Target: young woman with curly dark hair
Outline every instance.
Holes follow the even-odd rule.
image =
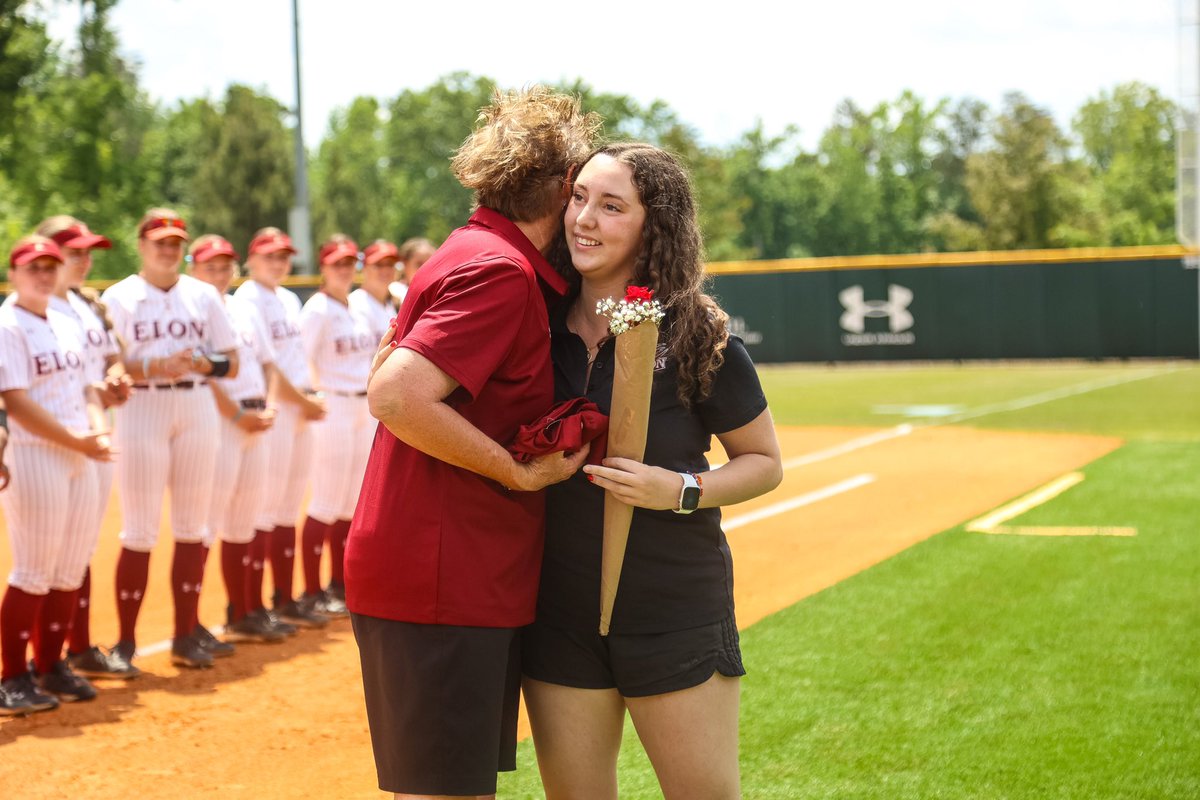
[[[760,495],[777,486],[783,472],[773,424],[752,363],[741,341],[728,333],[725,314],[703,290],[702,242],[688,174],[670,154],[648,144],[618,143],[598,149],[580,170],[565,212],[565,234],[578,284],[551,322],[556,399],[585,396],[608,412],[613,388],[615,349],[606,318],[596,315],[597,301],[623,298],[629,285],[649,287],[665,309],[652,391],[647,445],[643,462],[611,457],[547,491],[547,531],[536,622],[523,633],[524,686],[546,797],[617,798],[616,766],[625,712],[629,712],[667,798],[733,798],[739,795],[737,740],[739,676],[743,674],[733,607],[731,555],[720,524],[720,507]],[[598,635],[603,507],[605,489],[635,508],[609,635]],[[715,434],[730,458],[719,470],[711,470],[705,456]]]

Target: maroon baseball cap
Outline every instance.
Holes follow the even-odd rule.
[[[58,244],[51,239],[44,237],[30,237],[17,243],[10,256],[10,266],[24,266],[41,257],[51,257],[60,263],[64,263],[64,259]]]
[[[338,240],[329,242],[322,246],[319,252],[319,263],[323,266],[331,265],[346,257],[353,257],[357,259],[358,253],[358,245],[351,240]]]
[[[191,255],[193,263],[203,263],[215,257],[226,256],[238,260],[238,254],[231,244],[224,237],[215,236],[202,243]]]
[[[139,228],[139,237],[154,241],[175,237],[187,241],[189,238],[186,225],[183,219],[176,216],[153,216],[143,222]]]
[[[249,254],[268,254],[285,251],[295,255],[297,251],[288,235],[281,232],[260,234],[252,240],[249,247]]]
[[[385,241],[377,241],[366,248],[364,252],[364,263],[368,265],[372,265],[389,258],[398,261],[400,260],[399,250],[395,244]]]
[[[81,222],[54,233],[51,237],[59,246],[74,249],[109,249],[113,246],[111,240],[104,236],[91,232],[85,224]]]

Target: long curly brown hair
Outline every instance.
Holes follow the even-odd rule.
[[[531,222],[554,209],[564,182],[572,169],[580,164],[592,147],[601,123],[599,115],[581,112],[579,98],[555,92],[543,86],[535,86],[519,91],[495,92],[492,104],[481,111],[477,121],[480,125],[459,148],[451,162],[453,172],[463,186],[474,191],[477,204],[494,209],[515,222]]]
[[[589,158],[606,155],[630,167],[634,184],[645,211],[641,248],[636,260],[631,284],[650,287],[667,312],[665,334],[668,348],[677,365],[678,397],[687,408],[711,395],[714,378],[723,363],[728,336],[728,316],[704,290],[706,281],[703,258],[703,246],[693,189],[687,171],[673,155],[663,149],[644,143],[619,142],[601,146]]]

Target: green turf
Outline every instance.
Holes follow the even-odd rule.
[[[964,424],[992,428],[1070,431],[1112,434],[1130,438],[1183,439],[1200,438],[1200,368],[1189,362],[1157,364],[1083,364],[923,366],[918,368],[864,366],[763,368],[760,373],[776,421],[781,424],[890,426],[903,422],[922,424],[947,420],[876,412],[879,406],[957,405],[967,412],[1107,380],[1122,381],[1145,375],[1152,376],[1011,411],[997,411],[967,420]]]
[[[1200,798],[1200,407],[1200,367],[1178,365],[1146,365],[763,369],[763,379],[778,422],[794,424],[889,425],[906,419],[871,414],[871,405],[955,403],[973,409],[1066,387],[1167,367],[1176,371],[1080,395],[967,420],[972,426],[1117,434],[1130,443],[1085,468],[1086,481],[1017,519],[1012,525],[1136,526],[1136,538],[1009,537],[950,530],[743,631],[746,666],[741,720],[743,789],[745,798],[1012,799]],[[619,764],[622,799],[662,796],[629,725]],[[500,798],[542,798],[531,742],[519,750],[519,771],[500,779]]]

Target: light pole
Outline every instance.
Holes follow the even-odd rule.
[[[306,155],[303,136],[302,96],[300,46],[299,0],[292,0],[295,90],[295,105],[294,109],[295,123],[294,133],[295,163],[295,203],[289,214],[289,231],[297,252],[296,259],[302,274],[315,274],[309,208]]]

